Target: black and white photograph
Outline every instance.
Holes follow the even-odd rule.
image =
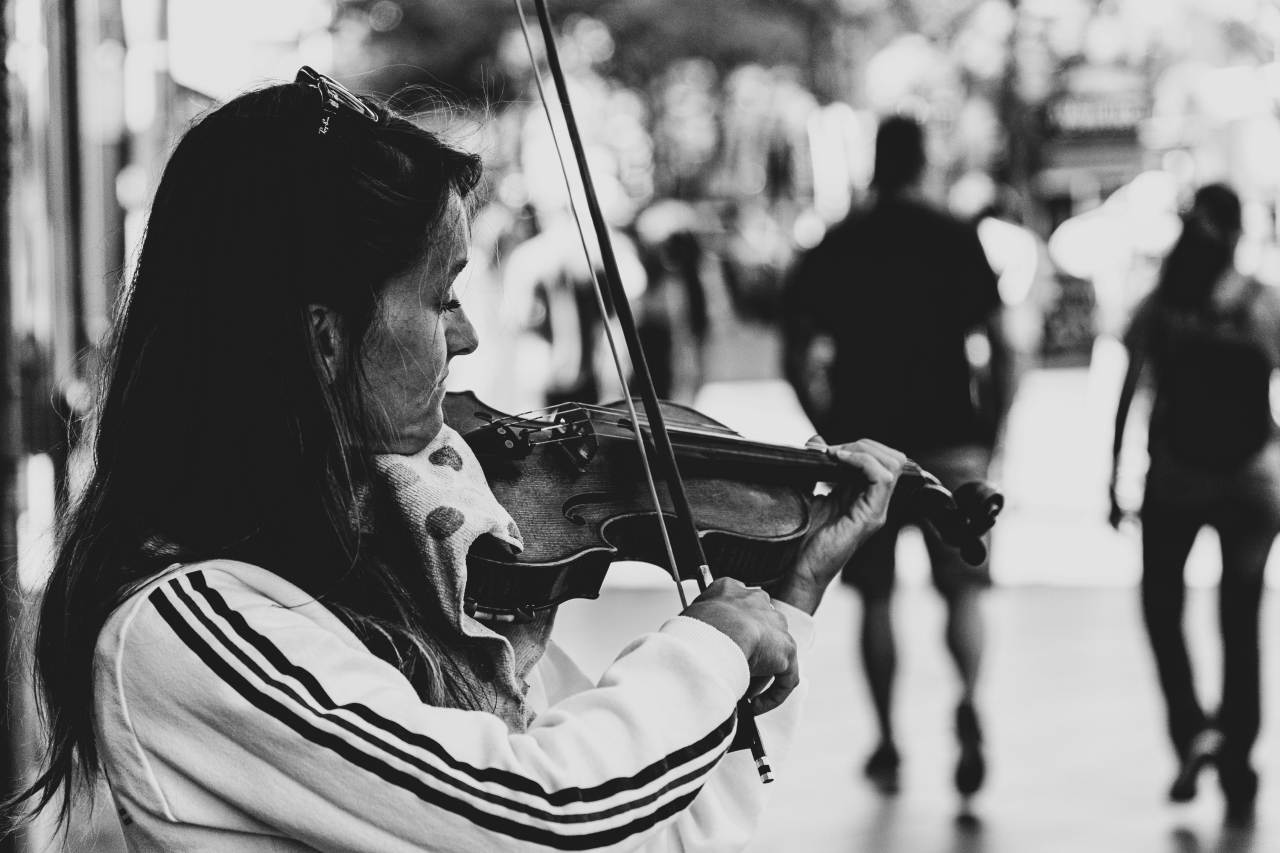
[[[1280,0],[0,0],[3,225],[0,236],[0,853],[474,853],[572,850],[653,853],[1273,853],[1280,850],[1280,602],[1280,350]]]

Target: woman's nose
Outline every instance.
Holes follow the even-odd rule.
[[[465,355],[475,351],[479,344],[478,333],[463,309],[459,308],[452,313],[449,318],[446,336],[446,340],[448,347],[448,354],[450,358],[461,355]]]

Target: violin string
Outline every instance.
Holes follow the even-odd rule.
[[[830,456],[824,451],[812,448],[755,441],[733,432],[727,428],[722,431],[702,429],[698,427],[685,427],[677,426],[668,428],[668,432],[674,437],[710,438],[725,445],[737,445],[745,449],[761,449],[783,454],[790,455],[798,461],[806,461],[821,456]],[[610,423],[608,418],[601,426],[626,428],[628,438],[639,432],[633,428],[629,422],[619,423]],[[545,439],[536,443],[545,444],[577,440],[582,436],[567,435],[557,439]],[[584,410],[610,414],[617,414],[613,409],[583,405]],[[618,437],[613,434],[597,428],[595,434],[608,437]],[[648,427],[648,420],[640,419],[640,432]],[[546,422],[544,427],[554,427],[559,425],[552,422]],[[491,423],[496,426],[500,422],[496,420]]]
[[[796,447],[758,443],[743,440],[745,444],[793,454],[792,459],[787,460],[798,465],[804,462],[817,463],[820,459],[829,461],[832,465],[837,465],[830,451],[818,448]],[[930,483],[941,485],[936,476],[924,469],[915,461],[908,459],[903,465],[900,475],[918,477]],[[580,435],[558,435],[557,436],[537,441],[537,446],[557,445],[582,440]],[[595,433],[599,437],[622,440],[620,437],[610,432],[599,432]],[[677,437],[681,435],[680,430],[671,430],[672,435]]]
[[[730,428],[717,425],[678,426],[668,429],[669,433],[677,437],[689,436],[711,438],[729,444],[737,444],[745,448],[759,448],[791,456],[796,463],[815,461],[819,456],[830,460],[832,456],[830,447],[825,449],[754,441],[734,432]],[[507,426],[519,422],[529,422],[546,426],[559,426],[555,421],[541,420],[565,412],[585,412],[589,421],[592,413],[603,415],[617,415],[617,410],[609,407],[580,403],[576,403],[571,406],[561,405],[540,408],[514,415],[508,415],[489,422],[483,429],[495,426]],[[922,477],[929,481],[937,482],[937,478],[913,460],[907,458],[901,473]],[[539,441],[538,445],[558,444],[581,440],[579,435],[564,435]],[[613,434],[596,429],[595,434],[603,437],[616,438]],[[642,429],[648,426],[647,418],[642,416],[638,419]],[[605,418],[606,425],[631,427],[629,423],[612,424]],[[636,429],[628,429],[628,437],[638,433]]]
[[[605,406],[582,403],[575,403],[571,406],[563,404],[534,409],[493,419],[485,426],[508,426],[521,422],[530,422],[551,425],[556,423],[552,418],[563,413],[580,411],[589,416],[595,414],[607,420],[609,416],[616,416],[620,414],[618,410]],[[717,438],[766,447],[774,447],[799,450],[804,448],[753,441],[737,433],[728,427],[715,424],[698,424],[677,419],[673,421],[675,427],[669,427],[669,432]],[[642,428],[649,427],[648,417],[632,408],[630,412],[637,416],[632,422],[638,422]]]
[[[699,425],[669,427],[668,432],[673,435],[711,438],[729,444],[737,444],[745,448],[759,448],[793,456],[796,462],[808,461],[818,456],[830,458],[830,451],[814,448],[755,441],[736,433],[729,428],[717,425]],[[555,421],[538,419],[548,418],[566,411],[581,411],[588,414],[617,415],[617,410],[607,407],[576,402],[572,407],[560,406],[545,407],[493,420],[487,426],[507,426],[519,422],[529,422],[551,426],[556,425]],[[914,461],[908,460],[904,469],[904,473],[929,475]],[[575,440],[577,436],[567,436],[554,442],[548,440],[537,443],[544,444]],[[646,417],[639,415],[637,419],[642,430],[649,425]],[[632,436],[637,430],[630,430],[628,434]],[[617,424],[624,427],[630,424]],[[607,423],[610,418],[603,418]]]
[[[800,460],[815,454],[826,455],[825,451],[807,447],[756,441],[741,435],[726,427],[709,426],[705,428],[701,425],[685,426],[668,427],[670,435],[713,439],[724,444],[735,444],[745,448],[754,448],[767,450],[782,454],[789,454]],[[646,419],[640,422],[641,429],[649,427]],[[618,425],[630,427],[630,423]],[[612,410],[601,409],[607,413]]]
[[[677,426],[673,428],[688,430],[698,430],[708,435],[712,434],[723,435],[728,437],[743,438],[739,434],[726,426],[714,424],[701,424],[676,418],[672,422]],[[585,411],[602,415],[618,415],[617,411],[611,408],[586,404],[580,404]],[[647,427],[649,423],[647,416],[640,414],[640,424]]]
[[[830,460],[830,455],[823,451],[810,448],[776,446],[743,441],[744,448],[761,447],[786,453],[793,454],[791,459],[783,460],[799,465],[806,463],[816,464],[823,460]],[[538,446],[543,446],[565,444],[582,440],[582,435],[556,435],[552,437],[540,439],[534,442]],[[610,431],[598,431],[594,434],[598,437],[619,440],[631,440],[635,431],[629,431],[625,437]],[[679,438],[682,434],[677,430],[669,430],[674,440]]]
[[[577,204],[568,168],[536,58],[522,0],[513,0],[523,36],[533,69],[536,86],[548,120],[549,128],[565,182],[569,202],[582,245],[609,348],[632,420],[639,422],[603,296],[603,288],[593,261]],[[656,487],[643,436],[639,430],[635,430],[635,439],[653,505],[658,509],[657,518],[663,544],[682,609],[687,609],[688,603],[681,581],[678,565]]]
[[[484,429],[499,426],[510,426],[517,423],[528,422],[536,424],[549,425],[556,422],[547,419],[551,418],[562,410],[573,411],[572,407],[565,407],[561,404],[527,411],[522,413],[508,415],[488,421],[485,426],[478,429]]]
[[[786,445],[779,445],[755,441],[745,437],[726,426],[715,424],[701,424],[678,420],[673,420],[674,426],[668,426],[668,433],[703,436],[759,446],[791,450],[804,450],[808,448]],[[602,416],[616,416],[620,413],[615,409],[604,406],[578,403],[574,406],[590,414],[597,414]],[[649,419],[643,414],[639,414],[637,418],[633,418],[629,423],[638,423],[642,429],[649,427]],[[535,411],[552,411],[548,408],[544,410],[532,410]],[[625,422],[621,425],[630,425]],[[635,409],[631,408],[633,414]]]

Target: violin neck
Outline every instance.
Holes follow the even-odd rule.
[[[841,462],[823,450],[753,442],[739,438],[716,440],[700,435],[693,437],[682,436],[679,429],[671,431],[672,442],[682,466],[689,462],[691,475],[697,471],[711,469],[726,477],[803,485],[821,482],[848,483],[865,483],[867,478],[858,469]],[[909,461],[903,474],[919,473],[919,467]]]

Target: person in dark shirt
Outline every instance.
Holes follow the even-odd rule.
[[[1235,268],[1234,257],[1242,231],[1241,202],[1231,187],[1212,183],[1198,190],[1154,289],[1137,307],[1124,340],[1130,359],[1117,410],[1110,491],[1110,524],[1118,526],[1124,516],[1116,495],[1117,472],[1129,409],[1143,374],[1154,377],[1154,398],[1148,428],[1149,465],[1142,506],[1142,600],[1144,620],[1166,706],[1168,734],[1180,765],[1168,797],[1183,803],[1196,797],[1198,774],[1213,763],[1226,800],[1229,823],[1252,822],[1259,779],[1250,759],[1261,721],[1259,611],[1268,559],[1280,526],[1280,439],[1271,409],[1270,386],[1273,373],[1280,365],[1280,300],[1273,289]],[[1223,663],[1221,703],[1215,712],[1206,711],[1198,696],[1182,621],[1185,598],[1184,568],[1199,529],[1207,525],[1216,529],[1223,558],[1219,598]]]
[[[916,120],[899,116],[886,119],[878,130],[871,202],[831,229],[821,243],[801,258],[789,281],[785,304],[786,372],[814,425],[831,440],[868,436],[900,448],[949,486],[984,477],[1011,395],[1008,350],[999,326],[1001,304],[997,284],[974,227],[924,202],[920,187],[926,164],[924,131]],[[896,660],[890,606],[895,570],[895,549],[901,526],[889,524],[846,567],[842,578],[860,593],[864,605],[860,646],[879,726],[881,740],[865,766],[867,776],[886,794],[897,791],[899,756],[890,715]],[[990,583],[988,566],[969,567],[926,526],[922,528],[935,582],[947,605],[947,643],[963,684],[955,718],[960,750],[955,785],[966,798],[982,786],[986,770],[974,693],[984,643],[978,592]],[[993,381],[986,400],[979,400],[967,346],[973,332],[986,331]],[[827,381],[814,381],[813,352],[826,352]]]

